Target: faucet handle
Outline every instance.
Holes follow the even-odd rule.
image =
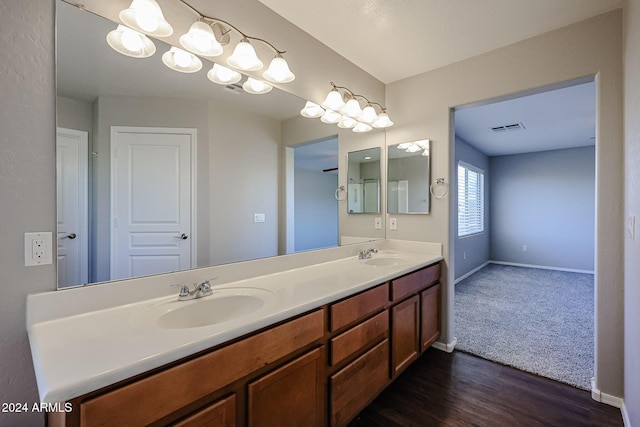
[[[172,288],[180,288],[179,299],[182,298],[187,298],[191,295],[190,294],[189,286],[184,284],[180,285],[179,284],[177,285],[171,285]]]

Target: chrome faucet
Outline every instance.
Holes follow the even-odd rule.
[[[205,281],[199,284],[195,284],[193,290],[190,290],[189,285],[172,285],[172,287],[181,287],[180,292],[178,296],[178,301],[182,301],[201,298],[207,296],[211,295],[213,293],[210,282],[216,278],[212,278]]]
[[[379,251],[378,250],[374,248],[370,248],[370,249],[360,251],[358,257],[360,259],[367,259],[371,258],[372,254],[372,253],[376,253]]]

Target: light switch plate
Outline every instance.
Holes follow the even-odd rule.
[[[265,221],[265,214],[263,213],[254,213],[254,223],[264,223]]]
[[[31,233],[25,233],[25,242],[24,246],[25,258],[25,266],[43,265],[52,264],[52,232],[33,232]]]

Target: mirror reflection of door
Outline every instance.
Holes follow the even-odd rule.
[[[65,287],[83,284],[88,282],[88,219],[87,215],[88,161],[88,132],[62,128],[58,128],[56,142],[57,198],[57,270],[59,287]]]
[[[335,194],[338,184],[338,139],[336,135],[328,139],[299,145],[294,148],[294,230],[295,252],[338,246],[338,203]]]
[[[111,279],[127,278],[193,268],[195,231],[192,219],[192,198],[194,177],[196,129],[111,127],[112,158],[112,188]]]

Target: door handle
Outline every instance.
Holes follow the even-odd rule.
[[[184,240],[188,239],[188,235],[184,233],[183,232],[180,236],[176,236],[176,238],[178,238]]]
[[[71,239],[72,240],[76,238],[77,237],[76,233],[71,233],[64,237]]]

